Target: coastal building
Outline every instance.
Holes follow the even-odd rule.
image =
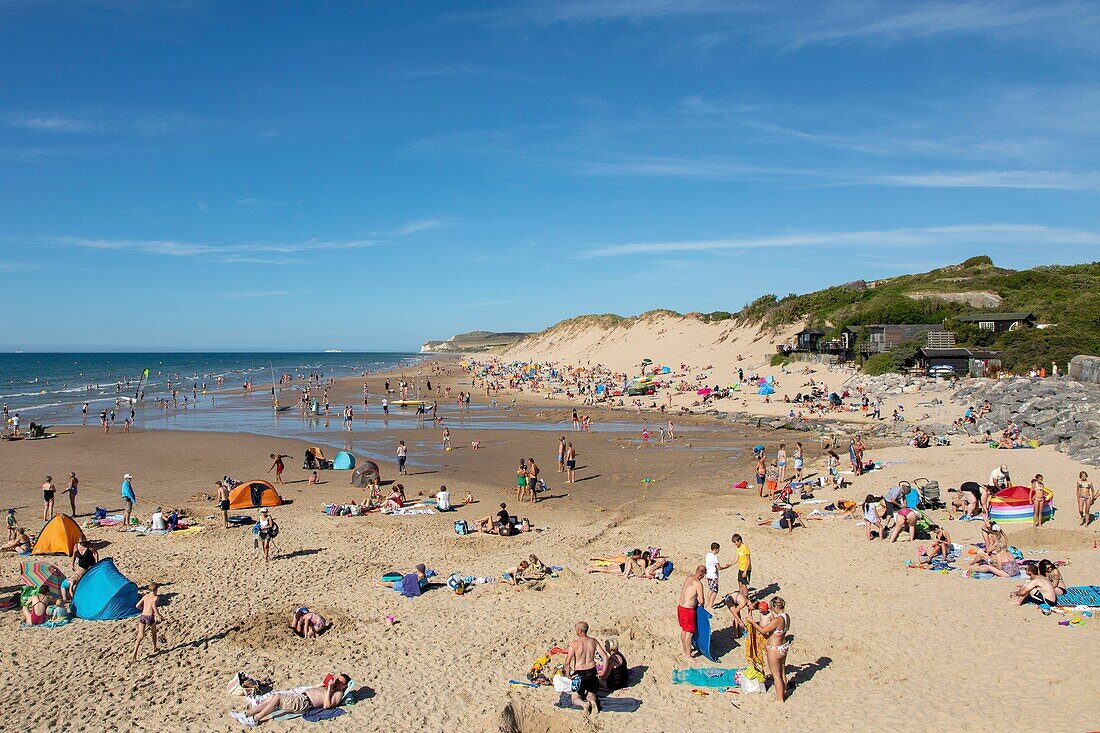
[[[921,347],[917,353],[917,365],[923,372],[940,367],[950,367],[956,375],[984,376],[991,368],[1000,368],[999,352],[961,347],[947,348]]]
[[[943,331],[943,326],[939,323],[932,324],[869,324],[862,327],[866,334],[867,338],[859,343],[858,352],[864,355],[868,355],[888,352],[903,343],[917,339],[933,331]]]
[[[959,316],[958,320],[963,323],[972,323],[982,329],[998,333],[1026,328],[1034,328],[1037,322],[1033,314],[1026,312],[1008,312],[1006,313],[977,313]]]

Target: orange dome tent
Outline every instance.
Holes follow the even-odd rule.
[[[273,486],[265,480],[245,481],[230,492],[230,509],[246,509],[260,507],[280,506],[284,503],[282,498]]]
[[[31,555],[54,554],[60,554],[71,555],[76,542],[84,540],[83,532],[74,520],[67,515],[59,514],[53,517],[43,528],[32,548]]]

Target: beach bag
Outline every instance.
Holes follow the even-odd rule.
[[[741,691],[745,694],[757,694],[765,692],[765,683],[747,676],[745,676],[741,685]]]
[[[257,694],[260,688],[260,682],[241,672],[236,672],[233,677],[227,685],[226,693],[231,696],[251,696]]]
[[[580,678],[572,678],[561,675],[554,675],[552,682],[555,691],[570,693],[579,690]]]
[[[98,520],[99,519],[105,519],[107,516],[107,509],[99,507],[96,507],[95,512],[93,518]]]
[[[469,534],[469,530],[467,522],[464,520],[458,520],[454,522],[454,530],[457,535],[461,536],[465,536]]]

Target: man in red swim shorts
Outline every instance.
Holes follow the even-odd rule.
[[[696,609],[699,605],[704,603],[704,589],[702,580],[706,572],[706,566],[699,565],[693,575],[686,579],[681,588],[677,611],[678,620],[681,630],[681,640],[684,658],[691,659],[699,654],[692,651],[692,638],[696,630]]]

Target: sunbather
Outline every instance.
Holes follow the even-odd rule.
[[[597,572],[627,576],[630,571],[634,550],[628,555],[622,555],[610,557],[590,557],[589,561],[596,564],[590,565],[585,571],[589,573]]]
[[[1022,605],[1028,602],[1032,602],[1041,605],[1054,606],[1057,602],[1057,593],[1054,586],[1048,578],[1041,574],[1039,567],[1035,564],[1028,564],[1025,569],[1028,578],[1027,582],[1017,587],[1016,591],[1009,596],[1015,599],[1018,605]]]
[[[42,593],[42,589],[40,586],[35,594],[25,600],[22,610],[25,625],[30,626],[36,626],[45,623],[47,619],[47,596]]]
[[[407,597],[413,597],[421,595],[427,584],[427,569],[423,563],[415,565],[414,571],[403,575],[401,579],[396,581],[371,580],[372,587],[382,587],[389,588]]]
[[[28,554],[31,552],[32,542],[30,537],[23,528],[15,528],[15,537],[0,547],[0,551],[13,551]]]
[[[972,573],[979,572],[988,573],[1001,578],[1017,577],[1021,572],[1014,556],[1005,548],[999,548],[994,552],[977,552],[971,562],[971,566],[964,572],[968,577]]]
[[[245,726],[253,727],[269,720],[281,712],[303,714],[314,708],[330,709],[339,705],[351,680],[347,673],[336,676],[331,676],[327,684],[317,685],[301,692],[286,692],[273,694],[265,700],[250,707],[242,712],[230,712],[231,716]]]

